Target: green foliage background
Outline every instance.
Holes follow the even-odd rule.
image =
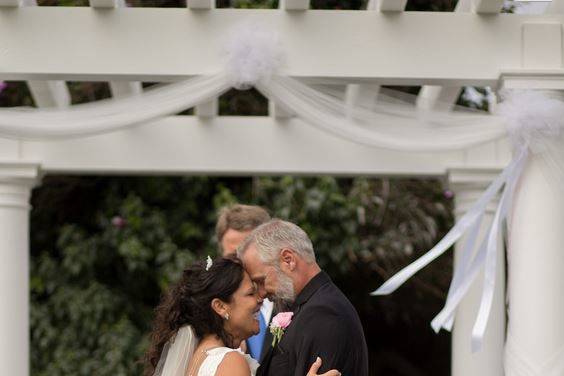
[[[438,359],[448,359],[448,339],[442,336],[437,337],[428,330],[428,321],[440,306],[449,278],[449,260],[445,259],[391,298],[372,298],[367,294],[395,271],[433,244],[452,222],[450,200],[444,196],[440,182],[428,180],[397,180],[357,178],[309,177],[214,178],[204,177],[167,178],[116,178],[51,176],[33,194],[32,226],[33,230],[31,284],[32,369],[34,375],[134,375],[142,373],[138,362],[146,346],[152,312],[161,293],[192,260],[216,253],[216,243],[212,236],[216,209],[223,205],[237,201],[265,205],[275,216],[295,221],[309,233],[316,247],[319,262],[351,299],[361,314],[371,350],[372,370],[392,368],[436,369],[437,348],[444,353]],[[402,343],[419,343],[424,337],[433,344],[414,356],[402,352]],[[395,328],[399,330],[395,339],[390,334]],[[416,373],[385,373],[399,375]]]

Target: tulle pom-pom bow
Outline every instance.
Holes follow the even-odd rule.
[[[232,33],[225,46],[226,62],[226,71],[231,85],[236,88],[241,90],[250,88],[259,82],[266,82],[278,70],[282,63],[283,59],[283,54],[281,44],[278,35],[274,32],[265,28],[259,24],[243,24],[233,29]]]

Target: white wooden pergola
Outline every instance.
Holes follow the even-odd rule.
[[[221,70],[221,40],[232,27],[243,20],[261,20],[279,31],[286,49],[286,74],[317,85],[342,85],[349,101],[370,101],[377,85],[423,85],[417,105],[431,108],[455,102],[463,86],[480,86],[564,90],[564,14],[564,1],[554,0],[543,15],[500,14],[503,0],[460,0],[454,13],[404,12],[407,0],[376,0],[367,11],[309,10],[309,0],[285,0],[277,10],[215,9],[213,0],[188,0],[188,9],[126,8],[117,0],[90,0],[90,7],[37,7],[32,1],[0,0],[0,80],[26,80],[38,107],[68,107],[71,100],[65,81],[109,81],[114,98],[142,93],[140,82],[168,82]],[[461,215],[511,157],[508,143],[497,142],[466,150],[438,153],[404,153],[362,146],[318,131],[276,104],[270,102],[270,115],[262,117],[217,116],[217,100],[196,106],[195,116],[173,116],[127,130],[97,136],[51,141],[25,141],[0,138],[0,353],[0,363],[9,376],[29,375],[28,265],[29,241],[29,194],[42,174],[212,174],[217,175],[308,174],[446,177],[456,193],[456,212]],[[479,300],[479,293],[470,293],[459,310],[453,334],[453,376],[502,376],[505,343],[504,266],[500,261],[495,305],[482,351],[472,354],[468,340]],[[543,332],[531,340],[532,352],[552,356],[560,344]],[[562,324],[551,322],[562,333]]]

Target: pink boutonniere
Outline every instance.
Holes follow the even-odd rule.
[[[273,335],[273,340],[272,344],[273,348],[277,343],[279,343],[284,333],[286,328],[290,325],[294,312],[281,312],[274,316],[270,325],[270,331]]]

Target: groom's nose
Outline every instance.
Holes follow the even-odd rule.
[[[261,301],[266,298],[267,294],[267,292],[264,285],[265,284],[261,284],[258,288],[258,294],[261,300]]]

